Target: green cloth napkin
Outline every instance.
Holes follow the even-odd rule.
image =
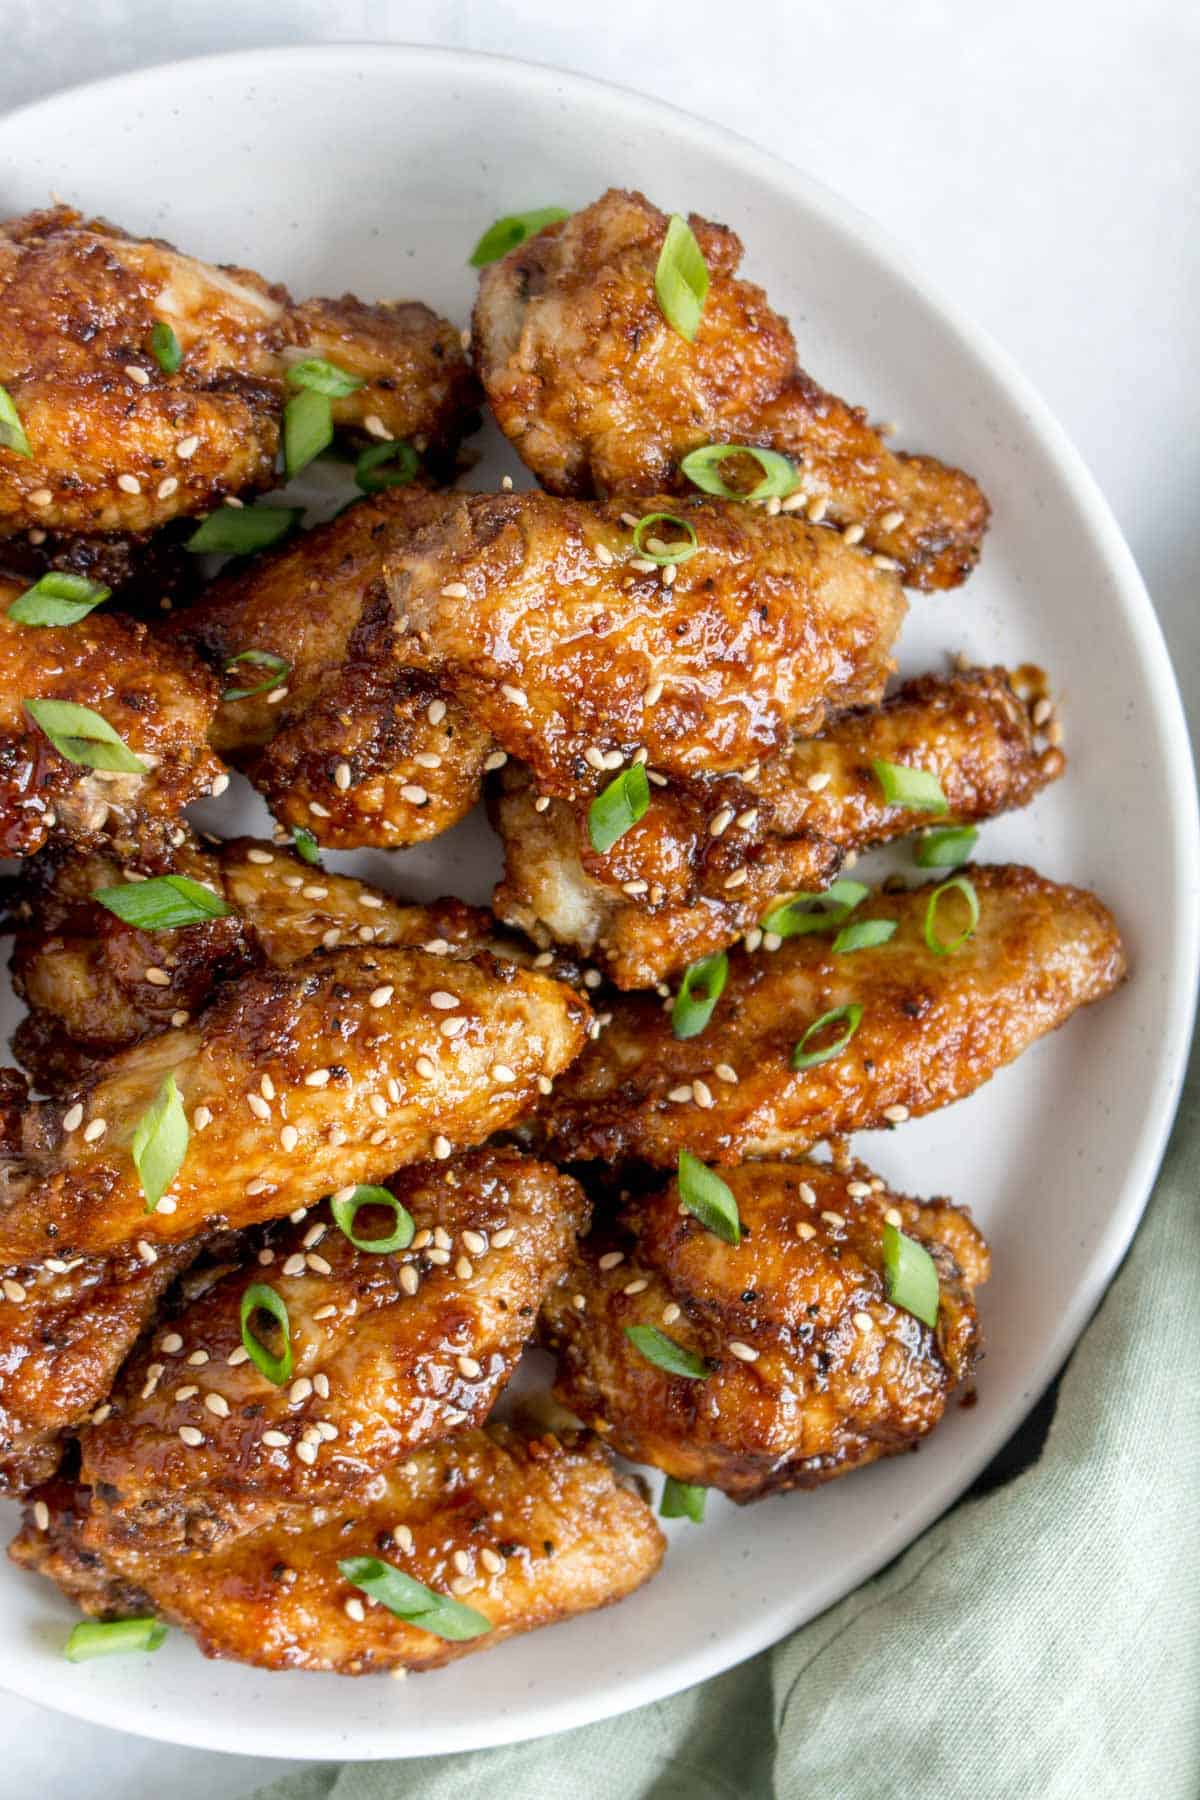
[[[1040,1459],[1006,1486],[959,1504],[886,1571],[771,1651],[701,1687],[608,1722],[523,1745],[420,1761],[313,1767],[263,1789],[256,1800],[620,1800],[758,1800],[1108,1800],[1196,1800],[1200,1793],[1200,1165],[1200,1059],[1197,1053],[1152,1204],[1125,1264],[1072,1357]]]

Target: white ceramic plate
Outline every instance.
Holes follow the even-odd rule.
[[[964,1104],[863,1146],[887,1179],[914,1193],[950,1192],[974,1208],[994,1246],[995,1275],[982,1304],[989,1349],[974,1410],[956,1410],[922,1450],[810,1495],[781,1496],[744,1511],[717,1500],[704,1527],[676,1526],[662,1575],[622,1607],[530,1637],[413,1683],[270,1674],[207,1661],[177,1632],[156,1656],[72,1666],[59,1657],[71,1612],[43,1582],[0,1566],[0,1683],[82,1718],[189,1745],[291,1757],[370,1758],[452,1751],[563,1730],[655,1699],[735,1664],[819,1612],[898,1553],[961,1492],[1019,1421],[1060,1365],[1118,1263],[1144,1206],[1176,1102],[1188,1042],[1197,963],[1197,846],[1194,789],[1178,694],[1150,603],[1106,506],[1053,418],[985,337],[930,292],[875,229],[797,172],[718,129],[631,94],[548,70],[452,52],[349,46],[245,54],[164,67],[59,96],[0,122],[0,213],[44,204],[52,192],[208,258],[249,263],[298,292],[421,297],[465,323],[475,285],[465,260],[479,232],[498,215],[551,202],[578,207],[612,184],[644,187],[660,204],[732,222],[748,245],[748,269],[793,321],[805,365],[825,384],[902,425],[898,442],[960,462],[981,477],[996,511],[982,566],[964,591],[914,599],[902,649],[905,670],[939,665],[946,652],[1046,667],[1062,695],[1071,770],[1032,810],[986,827],[982,852],[1097,887],[1127,933],[1134,980]],[[485,897],[495,855],[484,828],[471,824],[432,849],[337,859],[401,891]],[[231,796],[207,813],[225,831],[262,825],[257,803]],[[474,485],[520,470],[494,439]]]

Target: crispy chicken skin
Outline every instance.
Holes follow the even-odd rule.
[[[513,1124],[536,1100],[539,1079],[551,1079],[577,1055],[585,1033],[586,1004],[559,982],[485,954],[455,962],[423,951],[373,948],[324,952],[288,970],[264,970],[230,985],[198,1022],[151,1037],[103,1063],[74,1097],[40,1103],[25,1114],[21,1149],[1,1166],[0,1261],[17,1261],[185,1239],[214,1222],[236,1228],[279,1217],[349,1183],[374,1181],[394,1169],[485,1138]],[[192,1127],[186,1157],[170,1189],[174,1207],[148,1213],[131,1151],[134,1132],[170,1074]]]
[[[514,1151],[487,1149],[401,1172],[387,1183],[418,1227],[413,1248],[387,1255],[359,1251],[337,1227],[325,1202],[300,1222],[281,1224],[267,1236],[268,1264],[256,1243],[246,1245],[241,1264],[174,1319],[124,1369],[109,1418],[83,1433],[83,1478],[95,1491],[98,1529],[125,1544],[206,1550],[268,1518],[279,1502],[334,1503],[344,1491],[458,1429],[483,1424],[532,1333],[541,1302],[566,1266],[588,1212],[581,1189],[571,1179]],[[239,1304],[248,1285],[267,1282],[287,1305],[295,1365],[289,1383],[275,1387],[244,1355]],[[353,1226],[359,1238],[384,1237],[396,1226],[390,1210],[363,1208]],[[186,1444],[178,1434],[187,1425],[200,1431],[203,1442]],[[188,1361],[200,1348],[208,1357],[200,1367]]]
[[[845,854],[904,835],[922,821],[908,809],[888,804],[871,765],[876,758],[928,771],[937,777],[950,807],[937,824],[974,822],[1026,804],[1066,766],[1061,750],[1038,745],[1028,709],[1003,669],[972,669],[944,678],[927,674],[908,682],[878,710],[852,712],[834,721],[820,738],[801,740],[742,775],[655,788],[647,814],[605,854],[590,846],[586,809],[557,799],[538,812],[532,780],[518,765],[506,769],[490,810],[505,845],[506,874],[492,901],[498,915],[512,924],[593,954],[622,989],[649,987],[754,928],[775,896],[792,891],[820,891],[834,877]]]
[[[853,527],[865,550],[893,557],[916,588],[946,588],[961,584],[977,561],[990,509],[972,478],[934,458],[892,453],[863,411],[822,390],[799,366],[793,333],[760,288],[736,277],[743,246],[733,231],[692,214],[689,220],[709,270],[710,286],[693,344],[667,323],[656,298],[654,276],[669,219],[637,192],[609,191],[591,206],[540,233],[483,272],[474,316],[473,353],[495,418],[544,487],[562,495],[645,494],[688,485],[677,469],[682,456],[710,442],[750,444],[783,452],[797,464],[799,499],[840,528]]]
[[[673,1038],[669,1012],[649,995],[621,996],[611,1003],[612,1021],[556,1086],[530,1133],[555,1160],[644,1161],[659,1167],[673,1167],[682,1148],[712,1163],[801,1154],[820,1141],[932,1111],[971,1093],[1036,1040],[1118,985],[1125,973],[1124,951],[1111,915],[1091,893],[1049,881],[1019,865],[971,868],[981,916],[973,937],[956,953],[936,957],[925,947],[923,927],[932,885],[872,896],[853,916],[895,921],[897,933],[884,945],[835,956],[829,936],[794,936],[773,953],[731,952],[727,984],[704,1033],[685,1042]],[[843,1051],[826,1063],[794,1073],[789,1058],[807,1029],[827,1012],[851,1004],[862,1005],[862,1023]],[[962,928],[952,899],[937,928],[946,939]]]
[[[646,1502],[617,1477],[602,1450],[587,1433],[561,1438],[494,1424],[426,1449],[332,1507],[284,1506],[263,1526],[196,1559],[128,1545],[91,1549],[87,1490],[59,1482],[37,1494],[9,1554],[19,1566],[48,1575],[84,1610],[107,1618],[151,1611],[193,1634],[204,1653],[272,1669],[306,1669],[356,1675],[402,1668],[422,1670],[626,1597],[658,1570],[666,1544]],[[456,1644],[437,1637],[364,1600],[364,1617],[347,1614],[346,1602],[364,1598],[338,1571],[339,1561],[359,1556],[381,1558],[438,1592],[461,1599],[490,1621],[489,1633]],[[48,1507],[46,1530],[38,1529],[36,1502]]]
[[[474,414],[476,391],[455,328],[415,302],[366,306],[351,297],[294,304],[287,292],[245,269],[205,265],[156,240],[136,239],[63,206],[0,224],[0,375],[21,419],[32,455],[0,448],[0,536],[43,530],[77,533],[147,533],[179,517],[206,512],[224,496],[273,487],[288,363],[321,356],[366,379],[366,385],[334,404],[335,425],[353,432],[374,419],[386,437],[422,440],[434,464],[448,461]],[[159,321],[173,329],[183,354],[177,372],[163,372],[153,351],[152,334]]]
[[[928,1205],[894,1195],[860,1166],[841,1174],[827,1164],[760,1162],[725,1171],[742,1220],[742,1242],[730,1246],[683,1210],[676,1182],[625,1208],[612,1223],[585,1240],[567,1277],[546,1302],[543,1333],[558,1356],[557,1396],[623,1456],[657,1466],[684,1483],[718,1487],[740,1503],[793,1487],[811,1487],[890,1454],[911,1448],[939,1422],[951,1391],[970,1375],[981,1341],[972,1290],[988,1275],[987,1248],[968,1215],[944,1201]],[[887,1219],[929,1249],[938,1267],[941,1301],[934,1330],[888,1301],[882,1268],[882,1234]],[[669,1374],[644,1358],[626,1336],[628,1326],[654,1326],[710,1366],[703,1381]]]
[[[223,771],[206,740],[216,701],[214,685],[198,661],[184,650],[159,642],[139,623],[98,609],[69,627],[30,626],[9,618],[8,608],[26,586],[0,577],[0,856],[29,856],[56,834],[85,841],[103,832],[126,841],[173,823],[184,805],[209,790]],[[147,765],[143,775],[102,771],[66,758],[25,711],[25,701],[52,700],[83,706],[100,715]]]

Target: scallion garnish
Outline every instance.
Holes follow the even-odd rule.
[[[793,1050],[790,1062],[791,1069],[798,1072],[823,1065],[842,1053],[856,1033],[862,1021],[863,1007],[858,1003],[851,1003],[829,1010],[809,1026]],[[824,1047],[809,1051],[806,1047],[816,1037],[840,1022],[843,1027],[834,1039]]]
[[[17,622],[42,627],[67,626],[77,622],[110,597],[111,588],[72,573],[49,571],[7,607],[7,616]]]
[[[849,953],[879,946],[889,941],[897,930],[897,921],[882,919],[867,919],[854,921],[842,928],[834,939],[831,948],[835,954]]]
[[[0,449],[7,449],[27,459],[32,457],[31,448],[15,405],[6,389],[0,385]]]
[[[560,207],[550,206],[505,216],[495,221],[480,238],[469,258],[469,265],[476,268],[484,267],[504,256],[550,224],[563,220],[570,216],[568,211]]]
[[[147,774],[146,765],[130,750],[116,731],[98,714],[91,709],[74,703],[45,699],[24,701],[25,710],[59,753],[71,762],[107,771],[134,774]]]
[[[631,1325],[625,1327],[625,1335],[639,1353],[650,1363],[668,1373],[694,1380],[705,1380],[712,1374],[712,1368],[707,1362],[674,1341],[656,1327],[647,1325]]]
[[[489,1620],[476,1610],[426,1586],[392,1565],[374,1557],[353,1557],[339,1561],[338,1568],[344,1579],[403,1621],[448,1641],[464,1641],[489,1633],[492,1628]]]
[[[705,492],[729,500],[748,502],[789,495],[795,487],[797,478],[795,466],[787,457],[777,452],[747,445],[727,444],[711,444],[691,452],[681,460],[680,469],[693,484]],[[761,479],[750,489],[733,488],[726,484],[719,467],[727,458],[752,458],[762,471]]]
[[[942,814],[948,810],[948,802],[937,777],[930,772],[877,759],[871,765],[888,803],[910,809]]]
[[[171,374],[177,371],[182,361],[182,350],[177,336],[171,325],[167,321],[157,320],[154,325],[151,334],[151,349],[161,371],[166,374]]]
[[[259,506],[238,508],[223,505],[207,516],[182,546],[189,552],[240,556],[260,551],[282,540],[295,528],[303,514],[303,508]]]
[[[598,853],[605,853],[635,824],[645,816],[649,805],[649,783],[643,764],[632,764],[615,777],[591,802],[588,811],[588,827],[591,846]]]
[[[972,936],[980,919],[980,905],[974,885],[968,877],[960,874],[941,884],[931,893],[926,910],[924,922],[924,938],[927,948],[935,955],[953,954]],[[959,893],[965,901],[968,909],[968,921],[964,929],[955,937],[948,941],[938,938],[936,927],[938,907],[944,897],[951,893]]]
[[[420,459],[414,448],[405,439],[375,443],[362,452],[356,460],[354,479],[357,486],[365,493],[377,492],[393,487],[409,485],[419,471]]]
[[[91,897],[125,923],[139,930],[154,931],[188,926],[209,919],[229,916],[233,910],[212,888],[181,875],[167,875],[136,882],[128,882],[94,891]]]
[[[264,679],[256,684],[248,687],[233,687],[223,690],[220,697],[223,702],[236,701],[275,689],[291,673],[292,663],[275,653],[259,649],[250,649],[237,653],[225,661],[223,671],[227,674],[235,670],[238,665],[244,663],[263,668],[266,672]]]
[[[761,920],[761,929],[783,938],[831,930],[841,924],[869,894],[870,890],[865,884],[848,879],[839,879],[821,893],[798,893],[775,905]]]
[[[699,547],[697,533],[688,520],[662,511],[641,517],[633,529],[633,545],[639,556],[652,561],[661,566],[675,565],[685,562],[693,556]],[[643,536],[648,528],[661,522],[675,527],[685,534],[686,541],[682,543],[667,542],[657,536],[648,547],[643,541]]]
[[[331,1196],[330,1211],[337,1226],[356,1248],[365,1252],[383,1254],[406,1249],[412,1241],[415,1229],[412,1217],[393,1194],[385,1188],[359,1184],[350,1192]],[[362,1238],[354,1234],[356,1213],[365,1206],[379,1206],[392,1210],[394,1227],[385,1237]]]
[[[290,1380],[293,1370],[293,1356],[288,1309],[282,1297],[270,1286],[262,1283],[252,1283],[243,1293],[240,1305],[240,1324],[242,1344],[259,1372],[276,1387]],[[251,1321],[259,1310],[268,1314],[277,1324],[282,1335],[283,1351],[276,1357],[251,1329]]]
[[[333,439],[332,403],[325,392],[305,387],[288,399],[284,411],[283,431],[284,445],[284,471],[288,480],[298,474],[326,449]]]
[[[930,868],[957,866],[969,860],[979,837],[978,829],[968,826],[942,828],[929,831],[916,838],[914,854],[918,866]]]
[[[936,1265],[926,1248],[889,1223],[883,1227],[883,1260],[886,1292],[891,1302],[916,1317],[931,1329],[936,1326],[939,1306],[939,1285]]]
[[[681,1200],[688,1210],[708,1230],[728,1244],[737,1245],[741,1240],[740,1217],[736,1199],[728,1185],[701,1161],[686,1150],[680,1149],[678,1162],[677,1183]]]
[[[293,832],[293,844],[297,854],[305,863],[318,868],[322,867],[317,838],[311,831],[303,827],[294,827]]]
[[[694,341],[709,287],[709,275],[700,247],[689,225],[679,214],[671,216],[655,271],[655,293],[664,316],[672,327],[689,342]]]
[[[688,1518],[692,1523],[701,1524],[704,1518],[707,1491],[706,1487],[683,1483],[668,1475],[665,1480],[660,1502],[659,1515],[665,1518]]]
[[[64,1648],[65,1658],[73,1662],[81,1662],[103,1656],[141,1651],[151,1652],[159,1648],[167,1637],[167,1627],[154,1618],[140,1617],[108,1622],[85,1620],[74,1627]]]
[[[325,359],[313,358],[288,367],[286,378],[289,385],[296,389],[312,391],[330,398],[345,398],[365,385],[365,378],[354,375]]]
[[[133,1135],[131,1152],[139,1177],[148,1213],[153,1213],[181,1167],[188,1147],[189,1131],[187,1119],[173,1074],[167,1074],[152,1104],[142,1116]]]
[[[723,950],[699,959],[687,968],[672,1007],[671,1020],[675,1039],[684,1040],[700,1035],[706,1028],[726,983],[728,972],[728,956]]]

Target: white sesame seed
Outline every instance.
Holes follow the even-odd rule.
[[[642,697],[643,703],[647,708],[655,705],[662,696],[664,689],[664,682],[660,679],[656,679],[647,686]]]
[[[832,778],[829,771],[819,771],[807,777],[805,785],[809,792],[818,793],[824,790],[829,784]]]
[[[744,866],[735,870],[725,879],[723,886],[725,890],[732,890],[745,884],[748,879],[748,871]]]
[[[300,1253],[293,1253],[284,1262],[281,1272],[286,1277],[294,1277],[303,1274],[305,1269],[305,1257]]]
[[[456,1360],[457,1367],[460,1374],[466,1379],[472,1380],[480,1377],[482,1373],[481,1365],[476,1359],[465,1355],[459,1355]]]
[[[709,834],[715,838],[722,836],[734,818],[734,808],[725,805],[710,819],[708,827]]]
[[[28,497],[30,504],[40,508],[49,506],[54,498],[50,489],[44,487],[31,492]]]
[[[290,1403],[297,1404],[302,1402],[310,1397],[313,1391],[312,1381],[306,1377],[299,1377],[290,1387],[288,1397]]]
[[[456,1275],[463,1280],[470,1280],[474,1274],[474,1266],[467,1257],[461,1256],[455,1264]]]
[[[862,1198],[869,1197],[872,1191],[870,1183],[858,1180],[852,1180],[847,1185],[847,1195],[853,1198]]]
[[[214,797],[218,797],[226,791],[230,784],[230,776],[223,772],[215,777],[210,787],[210,794]]]
[[[903,1222],[901,1213],[898,1208],[892,1207],[886,1210],[884,1216],[885,1222],[896,1228],[900,1228]]]
[[[243,1344],[237,1344],[225,1359],[227,1366],[234,1367],[239,1366],[249,1360],[249,1353]]]
[[[853,1315],[853,1321],[858,1330],[865,1333],[874,1330],[874,1321],[871,1315],[864,1311],[856,1311]]]
[[[25,1287],[14,1278],[5,1277],[2,1284],[4,1295],[9,1301],[15,1304],[20,1304],[24,1302],[27,1296]]]
[[[287,1448],[290,1440],[283,1432],[273,1429],[263,1431],[261,1442],[271,1448]]]
[[[230,1413],[228,1401],[220,1393],[211,1392],[205,1396],[204,1404],[205,1408],[217,1417],[228,1417]]]
[[[484,766],[485,771],[494,771],[504,766],[508,760],[507,753],[501,750],[492,751],[485,759]]]
[[[328,809],[322,804],[314,800],[309,802],[309,811],[313,816],[324,819],[331,816]],[[268,695],[268,700],[273,701],[277,698],[282,698],[287,689],[276,691],[275,695]]]
[[[272,1190],[275,1184],[268,1178],[259,1176],[253,1179],[245,1184],[244,1193],[247,1197],[255,1197]]]
[[[257,1094],[251,1093],[246,1096],[249,1108],[257,1118],[265,1120],[271,1118],[271,1109],[267,1102]]]
[[[195,1108],[192,1117],[193,1128],[202,1132],[211,1122],[213,1116],[209,1107],[202,1104]]]
[[[435,1266],[442,1267],[448,1266],[450,1259],[450,1252],[444,1249],[430,1248],[425,1252],[426,1260]]]
[[[835,1229],[844,1227],[845,1223],[844,1217],[836,1211],[826,1210],[821,1212],[821,1218],[828,1224]]]
[[[328,1275],[332,1273],[332,1266],[325,1258],[313,1252],[308,1252],[305,1257],[306,1266],[313,1272],[323,1275]]]
[[[523,689],[506,683],[501,685],[501,695],[518,709],[524,709],[528,707],[528,698]]]
[[[419,1283],[419,1273],[412,1264],[406,1264],[401,1267],[399,1274],[399,1281],[402,1291],[409,1296],[413,1295],[418,1291]]]
[[[158,966],[150,966],[144,972],[145,980],[152,985],[163,987],[169,986],[171,981],[169,973],[164,969]]]
[[[696,1078],[693,1083],[693,1096],[696,1104],[705,1110],[710,1109],[715,1105],[714,1097],[708,1085],[703,1080]]]
[[[747,1363],[758,1361],[759,1351],[739,1340],[731,1340],[728,1345],[729,1352],[738,1360]]]
[[[177,456],[182,460],[188,460],[194,455],[200,444],[200,439],[198,435],[192,434],[178,441],[175,447]]]
[[[515,1082],[517,1078],[515,1073],[509,1066],[502,1063],[494,1063],[490,1070],[491,1080],[500,1085],[509,1085]]]
[[[62,1126],[65,1133],[70,1133],[77,1129],[83,1119],[84,1109],[81,1103],[76,1102],[68,1109],[63,1118]]]
[[[183,1348],[183,1337],[177,1332],[172,1331],[164,1335],[159,1342],[159,1349],[168,1354],[176,1354]]]
[[[649,558],[638,557],[630,560],[628,566],[639,573],[654,574],[660,566]]]
[[[648,1288],[649,1284],[648,1280],[644,1278],[636,1278],[623,1286],[622,1293],[627,1296],[634,1296],[643,1292]]]
[[[679,1104],[690,1102],[693,1096],[692,1084],[688,1083],[672,1088],[668,1093],[667,1097],[669,1101]]]
[[[446,1137],[439,1135],[434,1138],[432,1149],[434,1157],[439,1160],[446,1160],[452,1155],[452,1146]]]
[[[381,441],[388,441],[390,437],[388,428],[380,416],[376,412],[364,417],[363,425],[368,434]]]
[[[138,1240],[135,1247],[140,1258],[148,1266],[152,1266],[157,1263],[157,1252],[146,1239]]]
[[[536,1083],[539,1093],[545,1096],[549,1096],[553,1091],[553,1082],[550,1078],[543,1074],[539,1074],[536,1079]]]
[[[514,1227],[504,1227],[491,1233],[491,1241],[494,1248],[507,1248],[513,1241],[516,1235]]]
[[[272,852],[254,846],[246,852],[248,862],[260,865],[271,865],[275,860]]]
[[[598,1268],[602,1271],[607,1271],[619,1266],[624,1259],[624,1253],[618,1250],[603,1253],[598,1260]]]
[[[326,1068],[319,1068],[308,1073],[304,1078],[304,1084],[310,1087],[317,1088],[327,1085],[331,1078],[330,1070]]]
[[[156,492],[156,497],[160,500],[169,499],[177,490],[179,485],[177,477],[169,476],[159,482]]]
[[[754,927],[746,935],[744,941],[745,949],[751,953],[757,951],[763,942],[764,934],[760,928]]]
[[[714,1074],[721,1081],[729,1085],[737,1085],[739,1079],[736,1071],[728,1063],[721,1063],[714,1066]]]
[[[865,527],[860,523],[855,522],[845,527],[841,533],[843,541],[849,545],[855,545],[862,541],[865,534]]]
[[[137,478],[128,473],[123,473],[117,476],[116,484],[121,491],[131,495],[141,495],[141,485]]]
[[[444,719],[447,709],[445,701],[440,698],[435,698],[429,705],[426,711],[426,716],[430,725],[436,726]]]
[[[103,1136],[107,1129],[107,1120],[101,1117],[92,1120],[85,1128],[83,1134],[84,1141],[89,1143],[94,1142]]]
[[[188,1447],[200,1447],[204,1442],[203,1432],[193,1426],[184,1425],[179,1427],[178,1434],[181,1441]]]
[[[365,1610],[362,1600],[355,1596],[351,1596],[344,1601],[344,1611],[351,1620],[360,1623],[365,1621]]]
[[[179,1009],[171,1014],[170,1023],[173,1028],[181,1028],[189,1022],[190,1014],[185,1010]]]
[[[36,1528],[40,1531],[44,1532],[48,1530],[50,1523],[50,1515],[47,1503],[42,1500],[37,1500],[34,1505],[33,1512]]]
[[[880,528],[886,532],[893,532],[903,524],[905,515],[900,509],[892,509],[882,515],[878,521]]]
[[[809,1183],[802,1181],[798,1186],[797,1193],[803,1203],[809,1206],[815,1206],[816,1200],[816,1192]]]
[[[774,953],[781,947],[783,939],[780,933],[772,931],[764,931],[762,938],[762,949],[768,953]]]
[[[803,1241],[811,1240],[816,1234],[816,1228],[809,1221],[800,1221],[796,1228],[797,1234]]]
[[[647,881],[640,879],[636,879],[621,883],[621,891],[631,897],[637,897],[647,892],[649,885]]]
[[[465,599],[469,597],[469,590],[463,582],[451,582],[442,587],[440,591],[442,597],[453,599]]]
[[[436,1010],[449,1011],[459,1006],[459,997],[445,990],[433,990],[430,995],[430,1003]]]
[[[393,996],[394,988],[390,985],[383,985],[373,990],[369,996],[369,1006],[377,1009],[386,1006]]]
[[[425,805],[429,799],[428,791],[421,785],[414,783],[406,783],[401,785],[399,791],[402,798],[409,803],[415,805]]]
[[[485,1569],[492,1574],[500,1573],[504,1568],[504,1561],[502,1557],[488,1546],[484,1546],[479,1553],[480,1561]]]
[[[139,386],[146,386],[150,384],[151,377],[145,369],[137,365],[130,364],[124,366],[124,373]]]
[[[1036,702],[1031,713],[1031,719],[1034,727],[1041,727],[1051,718],[1053,711],[1052,702],[1047,698],[1043,697]]]

